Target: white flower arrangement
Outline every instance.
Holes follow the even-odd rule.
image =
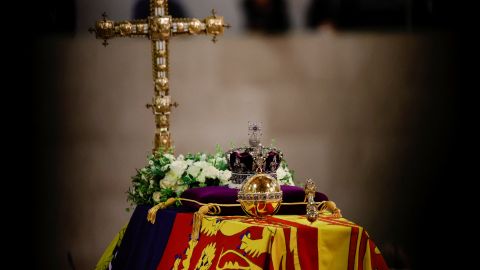
[[[290,171],[285,161],[282,161],[276,171],[276,176],[281,185],[286,185],[295,186],[293,179],[293,172]]]
[[[152,205],[165,201],[171,197],[177,197],[188,188],[210,186],[227,185],[232,173],[228,169],[228,164],[223,152],[217,147],[217,152],[213,155],[202,153],[183,155],[176,157],[169,152],[159,151],[148,157],[147,166],[137,171],[136,175],[132,177],[132,185],[128,191],[128,199],[133,205],[145,204]]]

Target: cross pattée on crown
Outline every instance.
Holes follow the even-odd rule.
[[[257,148],[255,147],[261,146],[261,137],[263,134],[261,133],[262,129],[262,128],[261,124],[254,122],[248,122],[248,128],[249,132],[248,135],[250,136],[249,139],[249,143],[252,148]]]

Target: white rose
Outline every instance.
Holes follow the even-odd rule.
[[[193,166],[196,166],[202,169],[208,165],[208,163],[204,161],[196,161],[198,162],[195,162],[194,161]]]
[[[287,175],[287,172],[281,167],[279,167],[276,171],[277,179],[281,180],[282,179]]]
[[[214,167],[210,165],[203,167],[200,174],[198,175],[197,180],[198,182],[203,183],[204,183],[206,178],[211,178],[213,179],[218,178],[218,170]]]
[[[200,157],[200,161],[205,161],[207,159],[207,155],[206,154],[202,154]]]
[[[170,170],[170,173],[169,171],[161,181],[160,179],[160,187],[163,188],[174,188],[177,184],[178,179]]]
[[[153,160],[149,160],[148,164],[150,165],[154,165],[154,161]]]
[[[226,171],[219,171],[218,176],[219,179],[222,184],[224,184],[231,178],[232,174],[232,172],[228,170],[224,170]]]
[[[190,165],[187,170],[187,173],[194,177],[194,178],[197,177],[200,172],[201,169],[202,168],[194,164],[192,165]]]
[[[214,167],[214,166],[211,165],[204,168],[203,169],[201,174],[204,174],[205,178],[208,178],[215,179],[219,177],[219,170]]]
[[[154,192],[152,196],[153,200],[158,203],[160,202],[160,196],[161,196],[160,192]]]
[[[170,171],[172,172],[179,178],[181,177],[187,168],[188,166],[186,162],[182,160],[175,160],[177,161],[173,161],[170,165]]]

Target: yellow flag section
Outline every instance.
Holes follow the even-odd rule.
[[[275,216],[275,219],[279,219],[316,228],[317,232],[317,237],[316,241],[312,239],[312,243],[316,242],[317,250],[317,257],[318,269],[358,269],[363,270],[384,269],[388,268],[379,250],[363,228],[344,218],[335,218],[327,216],[319,217],[317,221],[311,223],[302,216]]]
[[[343,218],[320,217],[317,221],[310,223],[304,216],[292,215],[269,217],[265,219],[254,219],[237,216],[207,216],[203,218],[198,240],[191,237],[193,216],[188,213],[177,214],[167,246],[157,269],[267,269],[275,270],[324,269],[361,270],[388,269],[375,245],[363,228]]]

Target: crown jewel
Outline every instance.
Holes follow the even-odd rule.
[[[249,123],[248,129],[249,131],[249,146],[234,148],[225,153],[228,161],[229,168],[232,173],[232,177],[230,178],[230,182],[235,185],[240,185],[248,178],[258,172],[262,172],[276,177],[275,173],[283,157],[282,152],[273,147],[264,147],[261,143],[262,129],[260,124],[256,123]]]

